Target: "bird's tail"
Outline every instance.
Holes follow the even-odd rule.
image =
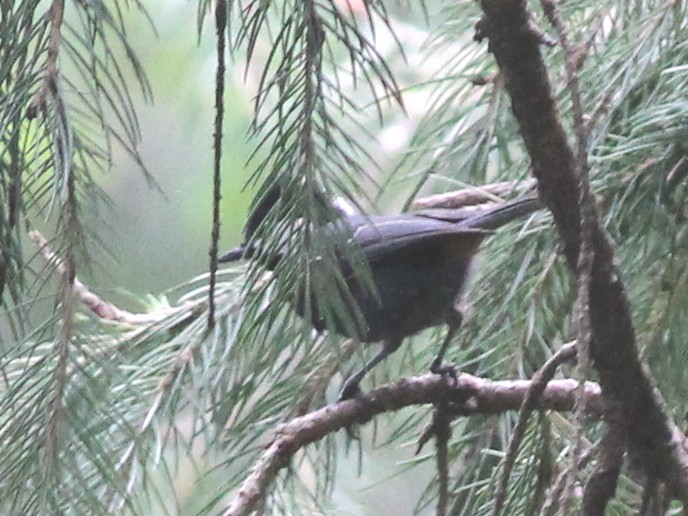
[[[477,229],[494,230],[507,223],[518,218],[525,216],[544,207],[540,200],[535,196],[528,196],[510,201],[496,207],[488,209],[482,213],[478,213],[466,219],[459,224],[464,227]]]
[[[242,245],[231,250],[218,258],[218,263],[226,263],[238,261],[244,259],[246,251],[246,248]]]
[[[464,228],[475,229],[494,230],[511,221],[543,208],[544,206],[534,194],[494,206],[487,207],[472,207],[453,209],[440,208],[423,210],[411,212],[415,215],[454,223]]]

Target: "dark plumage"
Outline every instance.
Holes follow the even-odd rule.
[[[483,239],[490,235],[491,231],[510,221],[540,208],[540,202],[534,197],[526,197],[485,210],[429,210],[392,216],[343,215],[318,230],[318,234],[333,243],[339,269],[351,295],[356,307],[350,301],[343,303],[349,313],[331,317],[329,329],[365,342],[384,341],[383,349],[362,369],[347,380],[342,392],[343,399],[354,395],[361,380],[369,370],[398,348],[404,338],[427,328],[445,323],[449,324],[449,332],[431,368],[435,373],[453,372],[451,367],[442,366],[441,361],[448,344],[461,321],[461,314],[454,308],[468,276],[471,261]],[[279,200],[279,190],[272,189],[266,194],[253,211],[245,229],[246,243],[220,258],[221,263],[253,257],[254,250],[249,243],[257,227]],[[318,331],[327,327],[316,309],[319,305],[317,287],[312,287],[309,309],[312,323]],[[369,276],[348,262],[358,256],[367,260]],[[346,252],[339,247],[348,241],[355,242],[361,252]],[[304,316],[306,296],[301,295],[295,307],[298,314]],[[355,336],[351,322],[358,316],[363,316],[363,323]],[[270,269],[280,260],[271,258]]]

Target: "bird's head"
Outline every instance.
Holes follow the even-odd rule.
[[[244,228],[244,240],[241,245],[219,257],[218,261],[222,264],[252,258],[260,248],[260,240],[257,236],[258,230],[261,225],[268,217],[275,216],[280,217],[278,210],[285,208],[283,190],[280,185],[272,185],[262,195],[255,200]],[[340,197],[329,198],[320,191],[316,191],[314,195],[315,202],[321,206],[321,211],[327,214],[326,223],[341,217],[345,218],[360,214],[360,211],[344,198]]]

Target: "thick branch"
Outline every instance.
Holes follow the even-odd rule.
[[[612,246],[596,216],[591,227],[594,257],[591,271],[589,299],[591,323],[591,358],[608,402],[620,405],[621,419],[630,451],[639,458],[648,475],[663,479],[684,502],[688,502],[688,455],[681,444],[685,438],[665,413],[663,400],[655,388],[649,372],[639,359],[625,288],[615,267]],[[541,198],[550,209],[564,246],[564,251],[570,267],[575,271],[581,242],[581,216],[576,194],[578,188],[574,156],[559,118],[554,98],[540,50],[538,37],[531,29],[530,17],[522,0],[480,0],[485,14],[479,26],[478,38],[489,37],[489,47],[499,65],[523,139],[531,159]]]
[[[302,447],[340,429],[366,422],[378,414],[395,411],[407,406],[447,401],[454,415],[495,414],[518,409],[531,389],[531,382],[527,380],[503,381],[493,381],[461,373],[456,382],[438,375],[427,374],[406,379],[380,387],[355,399],[343,401],[294,419],[277,428],[272,440],[255,463],[226,512],[226,516],[249,514],[265,496],[267,491],[280,469],[286,467],[291,457]],[[571,411],[575,403],[575,393],[579,383],[571,380],[557,380],[549,383],[535,405],[539,410]],[[587,381],[584,389],[586,410],[593,415],[600,415],[602,409],[599,385]]]
[[[586,484],[583,496],[581,514],[585,516],[592,516],[600,514],[605,514],[607,506],[616,491],[618,479],[621,469],[625,447],[624,436],[619,434],[620,425],[609,424],[601,441],[595,469]]]

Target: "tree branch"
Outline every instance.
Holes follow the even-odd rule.
[[[74,295],[98,317],[105,320],[135,325],[143,324],[153,322],[160,318],[160,314],[136,314],[120,308],[109,302],[103,299],[93,292],[74,275],[71,285],[71,289]],[[63,278],[67,277],[69,272],[68,268],[63,259],[56,254],[50,247],[44,236],[39,232],[35,230],[29,233],[29,237],[32,239],[38,250],[47,263],[55,268],[59,275]]]
[[[432,373],[401,380],[378,388],[354,399],[336,403],[292,420],[278,427],[262,455],[257,459],[225,513],[226,516],[236,516],[250,513],[265,496],[280,469],[287,466],[292,456],[301,448],[343,428],[356,424],[361,424],[382,413],[395,411],[411,405],[432,404],[444,401],[451,407],[452,415],[496,414],[519,408],[531,389],[532,382],[527,380],[493,381],[462,373],[456,381]],[[549,383],[534,406],[540,410],[573,411],[578,383],[571,380],[557,380]],[[590,415],[600,415],[602,410],[599,385],[587,381],[584,388],[586,409]]]
[[[591,269],[589,299],[591,338],[590,349],[592,362],[599,375],[606,402],[619,405],[622,416],[620,423],[628,440],[629,449],[639,460],[647,475],[659,478],[668,483],[675,495],[688,503],[688,454],[683,447],[685,437],[665,413],[663,400],[656,390],[649,371],[639,358],[626,292],[615,265],[612,244],[602,228],[598,216],[594,216],[591,226],[594,257]],[[564,252],[571,270],[576,270],[581,242],[581,214],[576,195],[570,193],[578,191],[574,156],[559,118],[551,87],[540,51],[538,38],[530,29],[530,17],[523,0],[481,0],[484,16],[478,28],[477,39],[489,38],[489,50],[493,53],[503,75],[506,89],[511,99],[512,109],[531,160],[541,199],[550,209],[564,246]]]
[[[536,182],[532,179],[519,180],[499,182],[476,186],[469,187],[454,191],[431,195],[420,198],[414,200],[412,204],[413,208],[461,208],[466,206],[479,204],[493,200],[501,200],[500,196],[517,191],[522,193],[530,190],[535,186]]]
[[[433,416],[433,433],[435,437],[436,449],[436,457],[438,485],[438,496],[436,512],[436,516],[446,516],[449,503],[449,457],[448,444],[451,437],[451,418],[448,412],[445,402],[439,402],[436,406]]]
[[[608,425],[600,443],[595,469],[587,481],[583,495],[581,515],[586,516],[592,516],[605,513],[608,504],[615,492],[622,464],[625,448],[625,438],[620,432],[621,426],[606,421]]]
[[[589,361],[592,336],[590,313],[590,289],[591,275],[594,258],[593,236],[595,225],[598,219],[590,187],[588,155],[588,131],[584,119],[584,104],[578,77],[577,56],[570,42],[566,27],[553,0],[539,0],[548,21],[555,29],[562,49],[565,55],[565,66],[567,85],[572,101],[573,124],[576,144],[575,161],[575,173],[578,180],[579,207],[581,214],[581,241],[576,272],[578,286],[574,311],[574,318],[577,335],[578,361],[576,379],[582,381],[589,373],[590,366]],[[576,429],[571,454],[575,466],[582,452],[585,416],[582,410],[576,409],[575,414]],[[567,479],[560,512],[566,515],[569,511],[570,494],[579,472],[574,465]],[[619,433],[609,428],[608,432],[612,434]],[[608,418],[606,424],[611,425]]]

